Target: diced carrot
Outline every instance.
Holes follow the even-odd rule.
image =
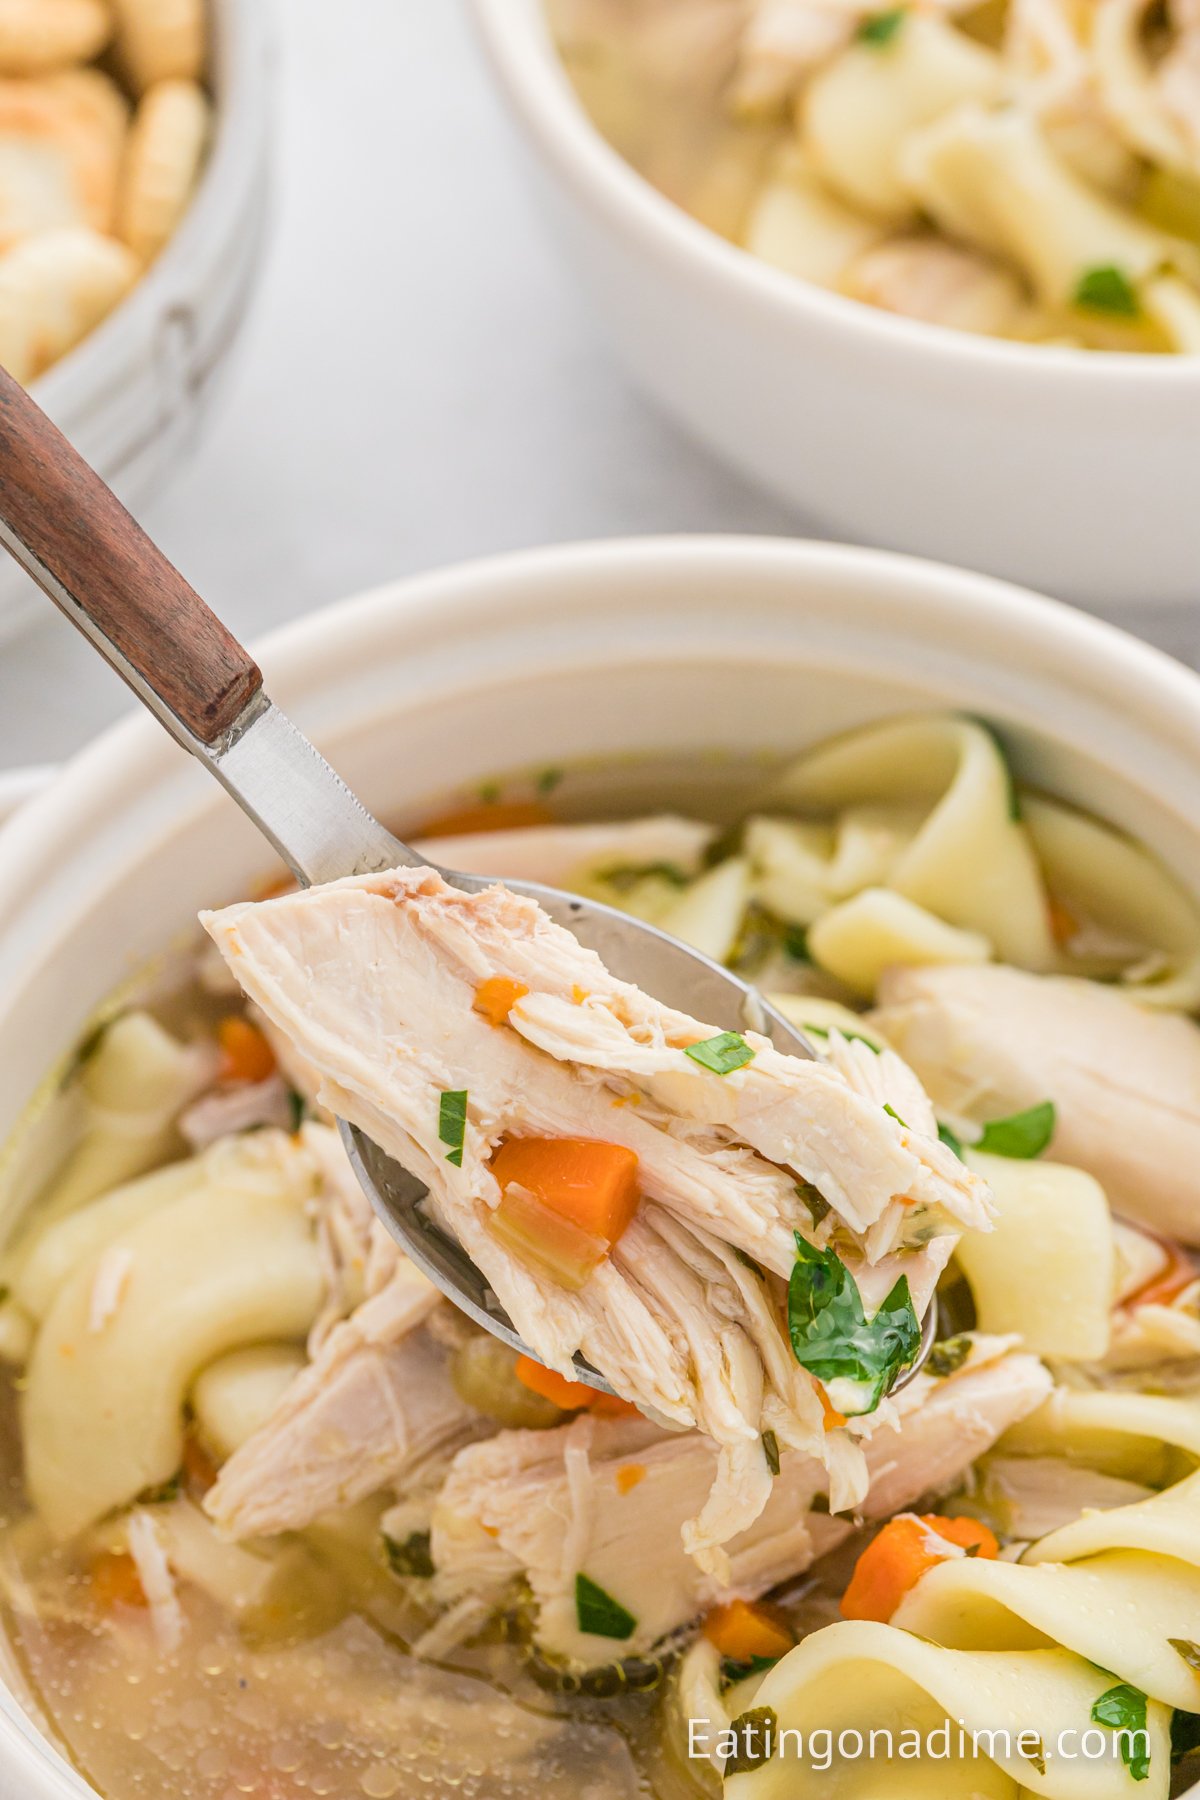
[[[795,1635],[783,1614],[777,1609],[764,1602],[751,1602],[738,1598],[714,1608],[706,1617],[703,1629],[705,1637],[714,1644],[723,1657],[738,1662],[759,1658],[778,1659],[795,1645]]]
[[[1061,946],[1068,944],[1077,934],[1080,928],[1079,921],[1069,909],[1059,900],[1052,896],[1048,900],[1048,911],[1051,934],[1057,944]]]
[[[648,1471],[644,1465],[637,1463],[629,1463],[620,1466],[615,1472],[614,1483],[619,1493],[624,1496],[633,1490],[646,1478]]]
[[[826,1388],[819,1382],[815,1382],[815,1386],[822,1405],[824,1431],[829,1432],[847,1424],[847,1417],[835,1409],[830,1400]]]
[[[605,1393],[584,1383],[573,1382],[523,1354],[516,1362],[516,1376],[529,1390],[542,1396],[565,1411],[587,1410],[602,1416],[624,1417],[637,1415],[638,1409],[631,1403],[617,1396]]]
[[[133,1557],[126,1552],[104,1552],[96,1558],[90,1569],[89,1584],[94,1602],[105,1611],[115,1605],[146,1607],[148,1603]]]
[[[481,803],[450,810],[414,828],[410,835],[415,838],[424,839],[521,829],[554,823],[553,813],[538,802],[498,801],[493,803]]]
[[[989,1559],[997,1557],[999,1546],[994,1534],[982,1523],[971,1518],[903,1513],[889,1521],[862,1553],[840,1604],[843,1617],[887,1623],[905,1596],[930,1569],[953,1554],[947,1546],[953,1544]]]
[[[498,1027],[505,1024],[514,1005],[531,991],[526,985],[504,977],[490,977],[476,986],[473,1003],[474,1010],[486,1017],[491,1024]]]
[[[1123,1304],[1130,1309],[1148,1305],[1168,1305],[1200,1276],[1200,1271],[1186,1254],[1177,1246],[1166,1244],[1162,1246],[1168,1257],[1167,1264],[1141,1288],[1127,1298]]]
[[[491,1171],[502,1188],[515,1184],[534,1196],[540,1204],[592,1236],[613,1244],[619,1239],[634,1215],[641,1195],[637,1154],[623,1146],[601,1140],[562,1138],[513,1138],[504,1143],[491,1161]]]
[[[276,1059],[266,1036],[249,1021],[238,1015],[230,1015],[219,1022],[217,1033],[221,1052],[220,1079],[227,1082],[257,1083],[266,1080],[276,1070]]]

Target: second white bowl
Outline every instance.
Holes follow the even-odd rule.
[[[635,376],[698,437],[813,521],[843,536],[937,557],[1018,580],[1096,606],[1200,599],[1200,520],[1192,474],[1200,441],[1200,359],[1100,354],[995,341],[906,321],[791,279],[730,245],[663,198],[608,148],[575,99],[545,25],[545,0],[470,0],[498,82],[529,146],[555,230],[600,317]]]

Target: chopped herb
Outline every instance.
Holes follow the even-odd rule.
[[[721,1666],[721,1682],[723,1687],[729,1686],[774,1667],[779,1658],[757,1655],[743,1660],[723,1659]]]
[[[783,947],[786,955],[792,960],[805,963],[811,962],[806,929],[793,924],[785,926],[783,934]]]
[[[388,1563],[393,1573],[399,1576],[427,1579],[434,1575],[435,1569],[431,1554],[431,1535],[429,1531],[416,1531],[403,1540],[395,1540],[385,1535],[383,1540]]]
[[[307,1107],[304,1096],[293,1088],[288,1088],[287,1101],[289,1112],[290,1128],[293,1133],[298,1132],[305,1119]]]
[[[860,26],[857,35],[860,41],[878,47],[889,44],[895,37],[903,22],[906,8],[897,7],[873,15],[864,20]]]
[[[930,1351],[925,1367],[933,1375],[944,1379],[957,1372],[968,1360],[972,1347],[972,1339],[969,1334],[962,1333],[934,1343]]]
[[[779,1475],[781,1466],[778,1442],[775,1432],[767,1431],[762,1434],[762,1445],[765,1459],[771,1475],[775,1477]]]
[[[1193,1671],[1200,1673],[1200,1643],[1189,1640],[1175,1638],[1168,1638],[1169,1644]]]
[[[586,1633],[624,1641],[632,1636],[637,1626],[637,1619],[603,1589],[584,1574],[576,1573],[575,1592],[577,1620],[579,1630]]]
[[[499,783],[493,781],[481,784],[478,790],[478,797],[481,804],[489,805],[499,803],[501,796],[501,788]]]
[[[1056,1110],[1053,1101],[1045,1101],[1023,1111],[988,1123],[974,1147],[981,1151],[999,1156],[1024,1160],[1035,1158],[1045,1150],[1055,1132]]]
[[[772,1757],[778,1715],[769,1707],[752,1708],[734,1720],[729,1728],[734,1737],[734,1746],[725,1761],[724,1777],[726,1781],[733,1775],[759,1768]]]
[[[468,1090],[444,1091],[440,1096],[438,1133],[441,1143],[451,1146],[445,1159],[458,1167],[462,1167],[468,1095]]]
[[[548,795],[558,787],[564,778],[564,771],[560,768],[552,767],[543,770],[539,775],[536,782],[536,790],[538,794],[544,796]]]
[[[1149,1738],[1147,1724],[1147,1695],[1129,1684],[1119,1683],[1103,1693],[1092,1706],[1090,1717],[1094,1723],[1114,1728],[1122,1760],[1134,1781],[1140,1782],[1148,1778],[1150,1767]]]
[[[659,879],[674,887],[683,888],[689,885],[691,878],[688,873],[677,865],[669,862],[657,862],[641,865],[616,865],[596,872],[594,879],[610,887],[619,893],[628,893],[646,879]]]
[[[949,1148],[961,1159],[963,1152],[963,1146],[961,1141],[955,1133],[946,1125],[939,1123],[938,1128],[938,1139]]]
[[[795,1183],[795,1191],[810,1213],[814,1226],[819,1226],[833,1209],[831,1205],[811,1182],[804,1181]]]
[[[859,1289],[848,1269],[832,1250],[821,1250],[809,1245],[796,1231],[796,1261],[788,1284],[788,1330],[796,1360],[826,1385],[832,1380],[848,1380],[866,1387],[866,1404],[853,1409],[853,1416],[873,1412],[901,1369],[911,1363],[919,1347],[921,1330],[910,1296],[907,1276],[900,1277],[870,1322],[866,1318]],[[842,1413],[850,1410],[839,1400],[832,1401]]]
[[[1082,309],[1128,319],[1137,319],[1141,313],[1141,305],[1136,290],[1126,274],[1117,266],[1105,265],[1087,270],[1079,280],[1074,293],[1074,304]]]
[[[691,1059],[706,1069],[718,1075],[724,1076],[749,1064],[754,1058],[755,1053],[740,1034],[735,1032],[725,1032],[709,1039],[687,1046],[684,1053]]]
[[[906,1130],[909,1129],[906,1123],[889,1103],[884,1103],[883,1110]]]
[[[162,1483],[147,1487],[138,1494],[136,1502],[140,1505],[149,1506],[169,1503],[177,1498],[181,1492],[183,1479],[182,1470],[179,1470],[167,1480]]]

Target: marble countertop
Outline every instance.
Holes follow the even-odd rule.
[[[276,1],[280,59],[276,211],[266,273],[229,382],[198,454],[142,513],[147,528],[238,634],[249,638],[331,599],[406,573],[482,553],[575,538],[689,530],[804,533],[806,523],[730,474],[652,409],[617,367],[528,204],[516,146],[492,94],[457,0]],[[0,766],[59,759],[130,705],[126,690],[49,606],[44,622],[0,650]],[[1191,662],[1200,662],[1200,609],[1130,614],[1118,620]]]

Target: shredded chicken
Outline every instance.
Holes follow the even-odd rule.
[[[529,1581],[536,1605],[535,1640],[546,1651],[591,1662],[610,1660],[615,1650],[579,1630],[574,1577],[582,1572],[635,1613],[637,1630],[619,1652],[636,1655],[666,1641],[731,1591],[752,1597],[799,1573],[852,1532],[852,1520],[838,1516],[821,1461],[797,1451],[785,1454],[763,1510],[752,1526],[729,1543],[725,1578],[715,1578],[682,1550],[679,1532],[712,1479],[714,1449],[700,1434],[664,1434],[646,1420],[608,1421],[584,1417],[548,1432],[506,1432],[459,1452],[434,1507],[432,1539],[435,1591],[449,1605],[463,1593],[497,1592],[517,1575]],[[1012,1352],[1012,1339],[979,1339],[961,1370],[946,1378],[920,1377],[896,1399],[892,1423],[881,1423],[864,1444],[869,1484],[860,1510],[867,1519],[882,1518],[930,1493],[947,1490],[1002,1432],[1044,1402],[1052,1383],[1036,1358]]]
[[[688,1549],[708,1554],[758,1516],[769,1492],[761,1451],[762,1430],[833,1463],[848,1504],[862,1479],[853,1444],[825,1429],[819,1395],[791,1358],[758,1276],[737,1255],[786,1280],[795,1259],[795,1233],[815,1234],[797,1179],[816,1186],[864,1267],[891,1257],[911,1267],[914,1288],[928,1293],[959,1229],[989,1224],[991,1194],[937,1138],[919,1086],[894,1057],[869,1070],[853,1055],[842,1067],[783,1056],[763,1037],[745,1034],[753,1061],[721,1077],[684,1053],[714,1032],[622,982],[533,903],[498,886],[467,895],[425,868],[373,875],[206,915],[203,921],[251,998],[324,1077],[323,1102],[354,1121],[426,1183],[441,1215],[492,1284],[521,1335],[549,1366],[569,1376],[580,1350],[624,1396],[682,1427],[700,1426],[721,1448],[712,1500],[688,1527]],[[488,1227],[501,1193],[487,1163],[508,1134],[606,1138],[636,1151],[645,1198],[634,1223],[576,1293],[516,1258]],[[473,1010],[477,985],[500,976],[526,989],[500,1028]],[[439,1097],[454,1090],[468,1093],[460,1167],[439,1138]],[[888,1080],[902,1084],[911,1119],[874,1090]]]
[[[429,1459],[463,1443],[487,1425],[456,1396],[449,1378],[447,1349],[425,1328],[432,1313],[444,1304],[436,1290],[411,1264],[400,1258],[388,1283],[331,1331],[312,1362],[295,1378],[266,1424],[228,1460],[204,1502],[207,1512],[229,1535],[239,1538],[301,1528],[322,1514],[412,1476]]]
[[[169,1655],[178,1648],[184,1636],[185,1616],[177,1594],[166,1550],[161,1542],[154,1518],[149,1511],[139,1508],[130,1513],[126,1524],[127,1542],[149,1610],[156,1641],[163,1654]]]

